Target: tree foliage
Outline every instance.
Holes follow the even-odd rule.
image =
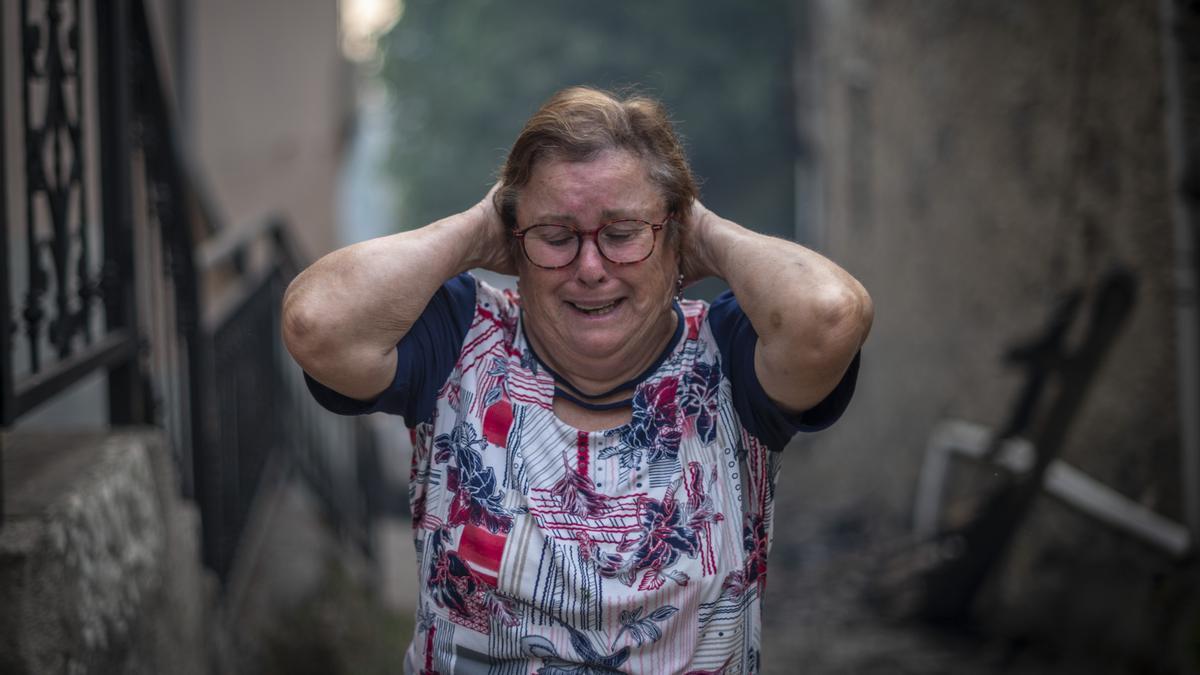
[[[490,0],[406,0],[404,16],[385,39],[383,75],[397,103],[397,125],[391,167],[402,194],[404,227],[415,227],[470,206],[484,194],[525,119],[556,90],[578,83],[618,90],[632,88],[662,99],[671,111],[702,186],[704,201],[713,208],[759,230],[790,234],[792,214],[793,116],[791,86],[791,3],[778,0],[754,2],[584,2],[577,0],[532,0],[517,2]]]

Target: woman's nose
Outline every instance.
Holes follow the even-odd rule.
[[[606,261],[593,238],[584,238],[581,242],[581,247],[577,259],[577,276],[582,283],[592,285],[604,280],[607,276]]]

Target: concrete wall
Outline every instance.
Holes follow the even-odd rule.
[[[129,430],[116,433],[80,433],[6,432],[0,435],[5,477],[6,515],[0,534],[0,672],[18,675],[26,673],[205,673],[218,662],[212,658],[219,626],[212,618],[216,589],[214,580],[200,568],[198,517],[194,507],[177,497],[177,478],[161,431]]]
[[[1010,409],[1023,377],[1000,363],[1004,350],[1037,333],[1063,291],[1093,284],[1110,265],[1121,263],[1136,275],[1139,288],[1135,310],[1097,376],[1060,457],[1163,516],[1182,521],[1180,425],[1172,235],[1164,103],[1163,39],[1157,0],[1043,2],[856,0],[814,0],[806,13],[811,44],[801,61],[809,109],[802,112],[803,131],[815,150],[816,196],[809,205],[812,221],[820,224],[819,246],[863,281],[875,299],[877,313],[855,401],[842,423],[815,441],[797,443],[786,467],[787,505],[808,514],[864,510],[897,533],[908,527],[917,475],[931,428],[946,417],[998,426]],[[1165,556],[1047,499],[1040,500],[985,597],[983,619],[1006,631],[1053,636],[1059,645],[1101,644],[1097,649],[1135,659],[1179,637],[1196,610],[1186,609],[1187,577]]]
[[[353,110],[352,75],[338,48],[338,4],[319,0],[252,2],[230,0],[189,1],[185,6],[187,38],[182,78],[189,139],[215,204],[233,226],[245,226],[276,212],[285,215],[292,224],[306,256],[319,256],[335,247],[334,198],[344,136]]]

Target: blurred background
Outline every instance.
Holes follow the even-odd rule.
[[[0,215],[0,319],[0,672],[397,673],[412,632],[416,581],[407,514],[408,433],[398,418],[338,418],[315,407],[278,339],[279,301],[289,279],[319,256],[345,244],[420,226],[477,202],[525,120],[552,92],[575,83],[649,94],[665,101],[685,142],[707,206],[747,227],[804,243],[843,265],[871,291],[877,312],[854,402],[832,430],[795,439],[785,452],[764,614],[763,673],[1200,673],[1200,593],[1195,541],[1200,532],[1200,341],[1195,304],[1200,183],[1200,4],[1190,0],[791,0],[617,3],[396,0],[15,0],[0,7]],[[709,299],[723,288],[715,279],[688,292]]]

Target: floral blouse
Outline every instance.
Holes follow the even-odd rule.
[[[853,392],[858,360],[829,400],[781,430],[761,422],[761,412],[738,411],[750,402],[781,418],[759,387],[735,403],[734,380],[721,357],[753,367],[734,340],[717,338],[731,331],[711,323],[709,305],[695,300],[677,303],[677,333],[656,370],[635,389],[631,422],[616,428],[588,433],[569,426],[553,414],[554,381],[524,340],[518,297],[465,277],[474,287],[474,307],[454,365],[427,404],[428,414],[412,407],[413,386],[401,402],[337,406],[336,395],[311,381],[318,399],[339,413],[389,409],[421,420],[413,425],[414,449],[409,490],[421,587],[415,636],[406,656],[406,673],[488,673],[499,675],[578,673],[754,673],[759,669],[760,613],[772,527],[774,489],[781,450],[794,431],[820,429],[838,418]],[[747,322],[735,302],[724,320]],[[744,417],[755,417],[760,434],[749,432]]]

